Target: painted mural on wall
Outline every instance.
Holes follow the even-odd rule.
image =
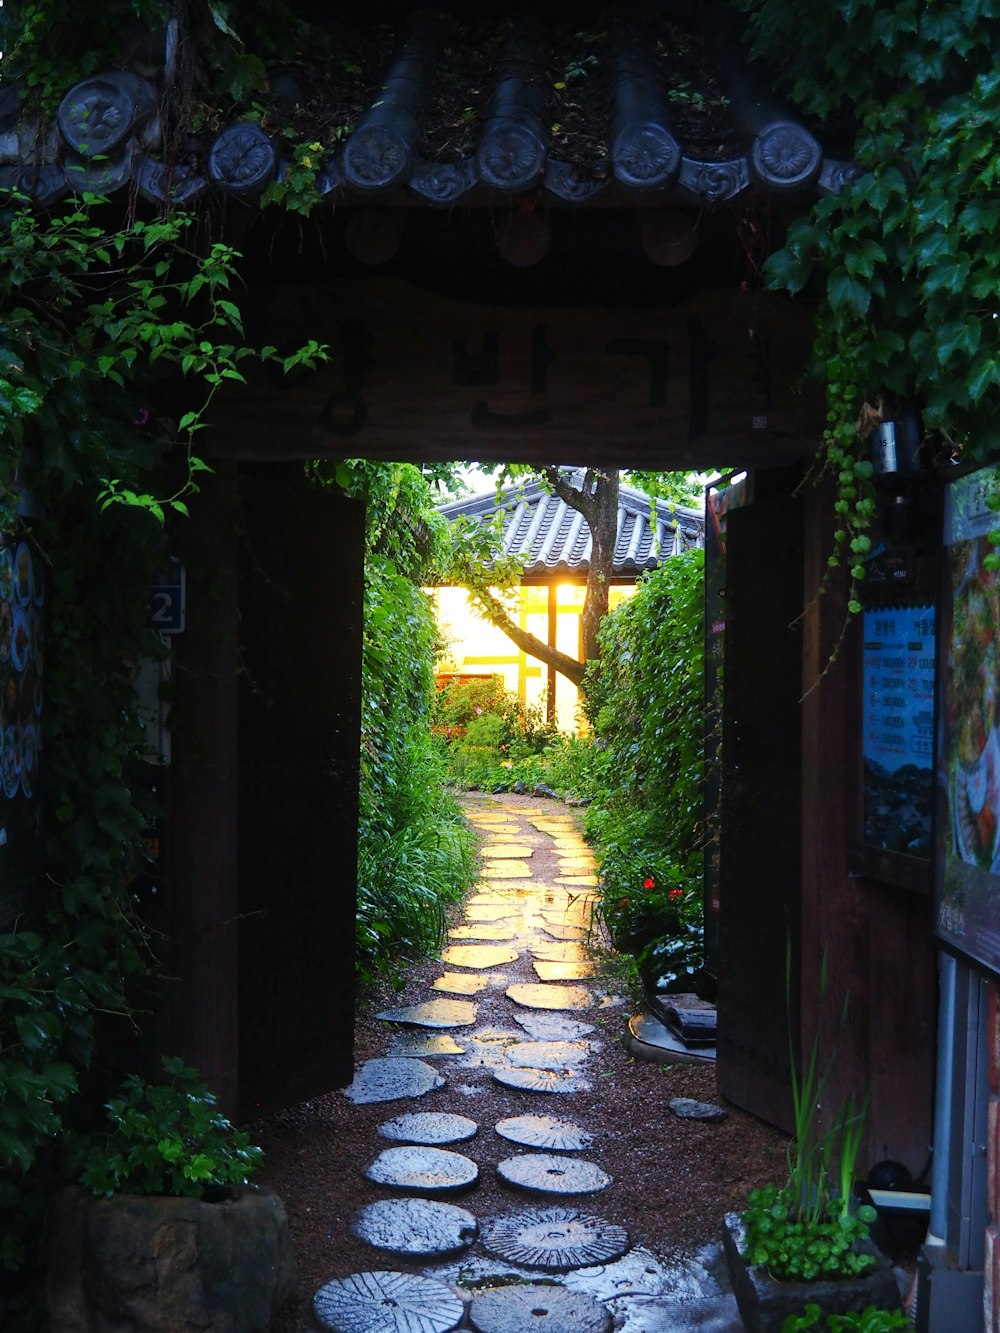
[[[993,505],[1000,499],[1000,483],[995,469],[984,469],[954,481],[946,498],[945,515],[948,590],[943,609],[943,705],[939,711],[938,789],[939,857],[937,927],[941,937],[984,965],[1000,971],[1000,707],[1000,584],[985,559],[994,549],[987,535],[999,525]]]
[[[0,540],[0,929],[6,929],[26,907],[32,887],[37,883],[41,870],[41,804],[39,797],[44,691],[44,623],[45,595],[44,568],[26,541]]]

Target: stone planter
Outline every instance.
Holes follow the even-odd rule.
[[[74,1187],[56,1197],[48,1219],[46,1296],[50,1327],[60,1333],[117,1333],[128,1328],[150,1333],[188,1333],[195,1329],[223,1333],[261,1333],[293,1289],[296,1265],[284,1209],[278,1197],[268,1189],[245,1187],[218,1201],[131,1195],[98,1198]]]
[[[744,1241],[743,1227],[738,1214],[729,1214],[724,1221],[723,1241],[731,1284],[747,1333],[779,1333],[788,1315],[801,1314],[808,1303],[816,1303],[823,1314],[857,1312],[869,1306],[885,1309],[900,1309],[900,1297],[889,1261],[872,1246],[870,1252],[876,1254],[878,1261],[876,1268],[863,1277],[802,1282],[778,1282],[762,1268],[748,1266],[741,1257]]]

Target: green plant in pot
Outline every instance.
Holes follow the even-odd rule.
[[[131,1074],[105,1106],[105,1123],[92,1133],[74,1135],[67,1144],[67,1160],[79,1184],[58,1195],[49,1213],[46,1296],[50,1325],[64,1333],[81,1333],[126,1325],[157,1333],[188,1326],[212,1328],[220,1333],[255,1333],[266,1328],[293,1288],[295,1263],[282,1202],[270,1191],[247,1183],[261,1161],[261,1151],[223,1116],[212,1093],[183,1061],[169,1057],[163,1060],[163,1077],[153,1083]]]
[[[909,1328],[910,1324],[902,1310],[887,1310],[868,1305],[862,1311],[823,1315],[817,1303],[809,1303],[801,1315],[791,1315],[784,1322],[781,1333],[852,1333],[888,1333]]]

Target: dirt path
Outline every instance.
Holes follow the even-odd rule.
[[[311,1309],[313,1293],[325,1283],[374,1269],[433,1275],[469,1299],[470,1288],[506,1272],[563,1284],[574,1300],[599,1303],[622,1331],[740,1328],[712,1273],[723,1214],[738,1206],[749,1187],[782,1175],[784,1138],[734,1107],[720,1124],[679,1119],[667,1106],[677,1096],[718,1102],[712,1069],[631,1060],[622,1042],[630,1009],[601,952],[591,948],[593,866],[572,812],[553,800],[477,795],[464,798],[468,815],[483,837],[480,884],[457,914],[444,958],[412,966],[402,991],[370,997],[357,1019],[356,1065],[397,1052],[407,1066],[416,1066],[413,1054],[442,1044],[451,1054],[422,1054],[419,1063],[434,1070],[445,1083],[419,1097],[357,1104],[342,1092],[331,1093],[253,1127],[267,1155],[264,1176],[286,1203],[299,1259],[299,1291],[274,1326],[274,1333],[300,1333],[319,1328]],[[378,1135],[378,1125],[401,1115],[442,1111],[474,1121],[479,1130],[468,1142],[440,1145],[476,1163],[479,1182],[453,1196],[436,1192],[432,1197],[472,1213],[481,1235],[458,1259],[400,1258],[354,1237],[350,1223],[365,1206],[413,1193],[367,1180],[363,1170],[394,1143]],[[496,1256],[497,1221],[553,1208],[576,1209],[628,1234],[629,1254],[595,1286],[575,1276],[521,1268]],[[543,1117],[577,1125],[588,1145],[561,1160],[585,1161],[611,1178],[591,1194],[531,1195],[497,1175],[520,1170],[535,1149],[513,1142],[494,1129],[498,1122]],[[474,1006],[475,1023],[441,1029],[387,1023],[376,1014],[429,1002]],[[533,1091],[505,1085],[524,1079],[565,1086],[567,1091]],[[532,1317],[531,1328],[574,1328],[550,1318]],[[560,1185],[561,1163],[554,1164],[548,1183]],[[580,1008],[551,1008],[560,997]],[[334,1286],[331,1299],[342,1300],[345,1289]],[[612,1299],[617,1289],[638,1293]]]

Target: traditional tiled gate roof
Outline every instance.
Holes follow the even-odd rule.
[[[536,478],[504,488],[498,497],[496,492],[460,499],[442,506],[440,512],[450,520],[460,516],[487,522],[500,510],[504,515],[502,553],[525,557],[524,577],[531,579],[557,574],[585,576],[590,566],[591,534],[585,518]],[[647,495],[622,483],[619,494],[614,576],[626,578],[656,568],[664,558],[704,544],[704,516],[697,511],[661,500],[652,501]],[[563,469],[563,473],[578,490],[583,482],[583,469]]]
[[[209,132],[178,121],[180,40],[176,21],[122,58],[122,68],[106,69],[67,89],[53,124],[33,117],[25,89],[15,81],[0,89],[0,187],[15,187],[45,206],[68,192],[133,190],[155,202],[189,203],[205,192],[252,201],[290,169],[289,127],[300,144],[315,139],[319,148],[318,188],[329,203],[385,202],[443,207],[526,198],[549,204],[618,204],[704,209],[755,191],[778,201],[837,191],[855,170],[851,163],[827,154],[814,133],[780,104],[749,70],[739,39],[728,32],[725,7],[707,0],[701,7],[663,2],[622,20],[623,5],[597,7],[607,31],[587,33],[537,17],[513,23],[500,12],[455,26],[455,18],[338,30],[313,67],[269,70],[269,91],[254,106],[230,108]]]

